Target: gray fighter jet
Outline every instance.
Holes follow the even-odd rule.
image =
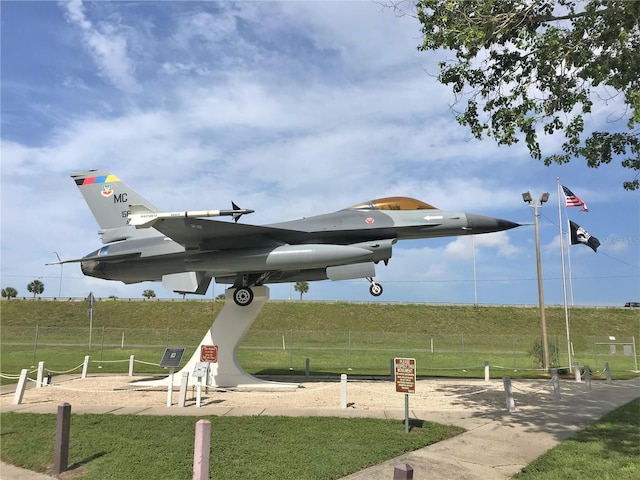
[[[357,204],[336,212],[281,223],[259,226],[237,223],[239,217],[254,211],[240,208],[233,203],[230,210],[211,210],[163,213],[108,171],[91,170],[71,175],[89,206],[100,227],[99,233],[105,246],[80,259],[62,262],[80,262],[84,275],[105,279],[121,281],[128,284],[146,281],[162,281],[163,287],[180,293],[205,294],[212,277],[219,283],[234,284],[234,302],[241,306],[249,305],[253,299],[252,286],[272,283],[365,278],[370,282],[370,293],[374,296],[382,295],[382,286],[374,281],[375,265],[381,261],[386,265],[392,255],[392,247],[398,240],[479,234],[507,230],[520,225],[511,221],[467,213],[442,211],[422,201],[405,197],[388,197]],[[235,222],[204,219],[204,217],[231,216]]]

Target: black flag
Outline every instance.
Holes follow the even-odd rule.
[[[569,221],[570,225],[571,237],[571,245],[584,244],[590,247],[595,252],[597,252],[597,248],[601,245],[598,239],[590,234],[584,229],[572,221]]]

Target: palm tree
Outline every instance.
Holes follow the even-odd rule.
[[[146,289],[145,291],[144,289],[142,296],[146,298],[146,299],[155,298],[156,296],[154,290],[150,289]]]
[[[41,281],[36,279],[27,285],[27,288],[29,292],[33,293],[34,298],[38,295],[42,294],[44,291],[44,285]]]
[[[7,298],[9,301],[12,297],[13,298],[17,297],[17,293],[18,293],[16,289],[12,287],[7,287],[2,289],[1,294],[3,298]]]
[[[308,282],[302,281],[300,282],[296,282],[294,289],[295,291],[300,292],[300,300],[302,300],[302,296],[303,294],[308,292],[309,290],[309,286]]]

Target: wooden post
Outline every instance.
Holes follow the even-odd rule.
[[[67,470],[68,466],[69,445],[70,435],[71,405],[68,403],[64,403],[58,406],[57,415],[55,453],[54,474],[58,475]]]
[[[193,480],[209,480],[210,447],[211,441],[211,422],[207,420],[199,420],[196,424],[194,450],[193,473]]]

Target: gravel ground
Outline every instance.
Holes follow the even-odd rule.
[[[148,406],[167,406],[167,388],[150,388],[131,385],[132,378],[124,375],[117,376],[89,376],[85,379],[77,378],[58,380],[54,377],[52,384],[41,388],[27,388],[22,404],[62,403],[67,402],[75,406]],[[506,405],[503,381],[498,379],[488,381],[469,379],[423,379],[416,382],[416,393],[410,395],[410,405],[412,409],[439,411],[472,409],[477,412],[504,410]],[[208,392],[202,391],[201,406],[248,407],[304,409],[340,408],[340,383],[327,381],[308,381],[300,384],[300,388],[281,391],[253,391],[210,388]],[[349,379],[347,389],[347,402],[350,407],[358,409],[404,409],[404,395],[395,391],[395,383],[390,381],[368,381]],[[537,404],[552,401],[552,389],[548,381],[517,380],[513,382],[515,403],[520,406]],[[13,403],[13,395],[1,395],[0,406]],[[187,404],[195,402],[195,389],[189,386]],[[174,386],[173,403],[177,403],[179,395],[178,386]],[[143,380],[136,376],[135,381]]]

